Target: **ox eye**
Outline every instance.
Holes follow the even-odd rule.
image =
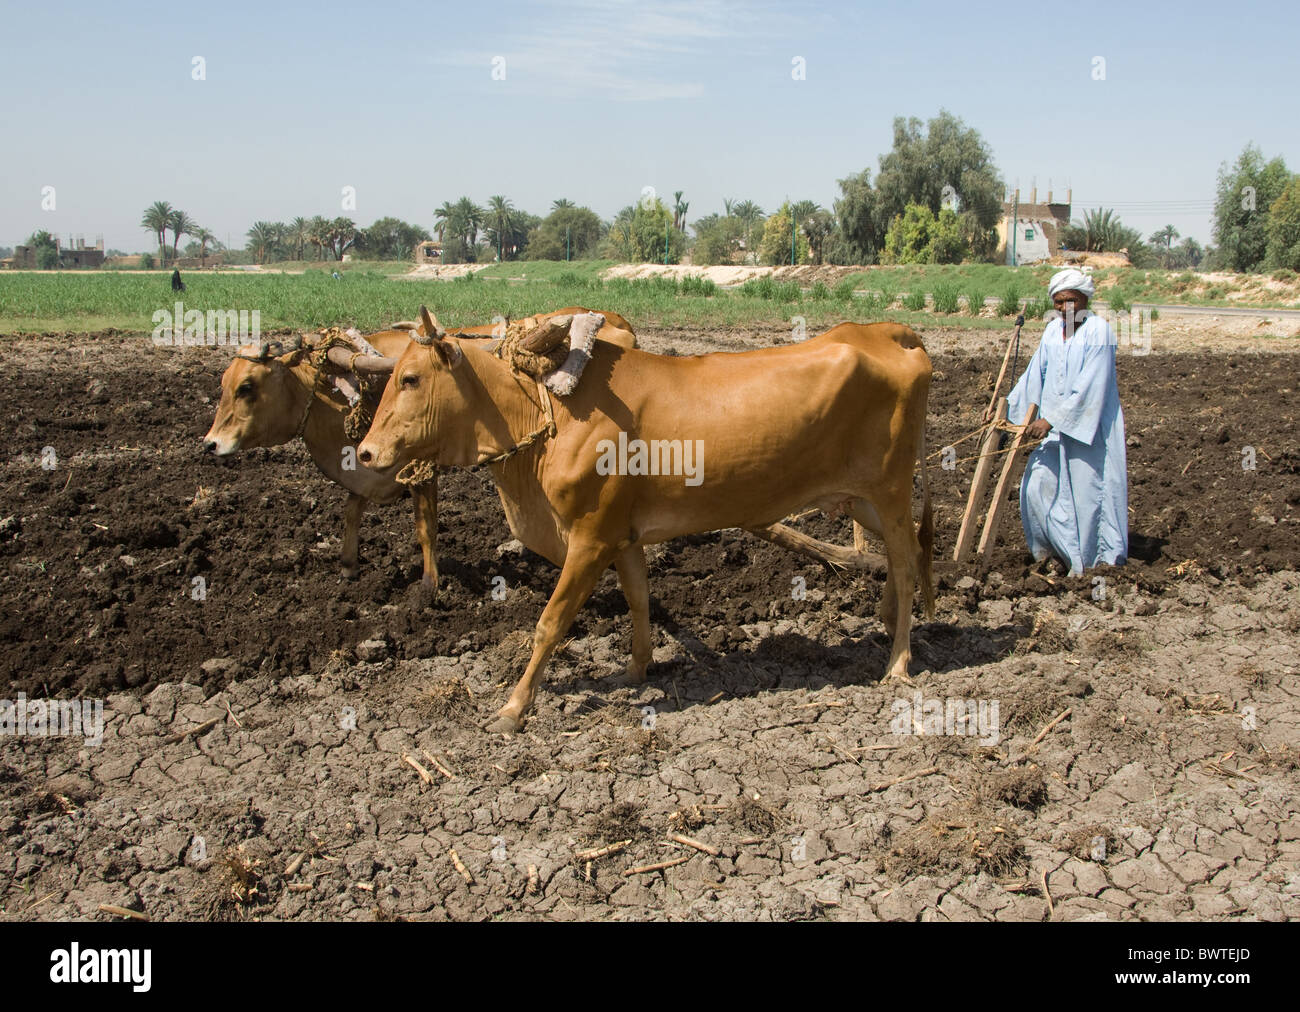
[[[254,394],[255,389],[254,384],[250,381],[246,381],[237,388],[236,396],[251,398]]]
[[[401,382],[402,387],[408,389],[415,389],[419,384],[419,376],[413,373],[407,373],[402,377]]]

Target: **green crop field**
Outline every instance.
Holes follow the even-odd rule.
[[[885,319],[923,326],[945,325],[980,329],[1000,327],[1021,308],[1033,319],[1050,309],[1045,286],[1055,268],[1047,266],[1012,268],[988,264],[924,265],[866,269],[848,274],[836,283],[801,288],[798,283],[762,277],[727,290],[699,278],[601,279],[610,261],[496,263],[456,280],[408,279],[409,265],[401,262],[277,264],[295,273],[188,272],[181,300],[186,310],[257,310],[262,328],[293,327],[307,329],[336,325],[376,330],[395,320],[412,318],[423,302],[448,326],[464,326],[576,304],[618,311],[639,327],[745,327],[787,324],[800,315],[812,333],[847,319],[862,322]],[[80,272],[0,272],[0,333],[33,333],[116,329],[147,334],[154,329],[153,313],[175,308],[168,272]],[[1098,300],[1120,306],[1142,303],[1300,308],[1296,279],[1260,275],[1208,276],[1181,271],[1097,270]],[[330,272],[342,265],[338,280]]]
[[[422,303],[428,305],[446,326],[461,326],[490,322],[494,316],[515,317],[572,304],[616,310],[639,327],[721,327],[784,324],[801,315],[812,333],[845,320],[868,322],[881,319],[932,326],[937,319],[955,325],[998,328],[1000,321],[912,312],[823,287],[806,290],[787,282],[726,291],[693,279],[600,280],[589,266],[511,264],[490,268],[499,278],[472,275],[453,281],[396,280],[378,272],[350,272],[337,281],[327,273],[283,274],[240,274],[192,273],[186,276],[187,291],[174,296],[166,273],[0,273],[0,333],[33,333],[116,329],[131,332],[151,333],[155,311],[172,312],[178,300],[188,310],[257,310],[262,330],[285,326],[308,329],[337,325],[376,331],[394,320],[413,318]]]

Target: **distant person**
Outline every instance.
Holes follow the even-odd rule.
[[[342,276],[336,269],[331,275],[334,280],[342,280]]]
[[[1086,309],[1095,289],[1091,278],[1078,269],[1068,268],[1052,275],[1048,292],[1060,316],[1048,323],[1038,348],[1008,398],[1009,420],[1021,422],[1031,405],[1038,405],[1038,417],[1027,427],[1027,436],[1043,440],[1028,458],[1020,492],[1022,521],[1028,546],[1037,562],[1056,556],[1075,576],[1096,565],[1123,565],[1128,553],[1128,512],[1125,428],[1116,379],[1116,337],[1105,320]]]
[[[185,291],[185,286],[181,278],[180,271],[176,268],[173,272],[171,279],[171,285],[173,292],[181,292]]]

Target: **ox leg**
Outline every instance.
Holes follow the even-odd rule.
[[[889,563],[886,586],[882,595],[880,615],[892,637],[892,650],[883,681],[909,682],[911,609],[917,575],[916,562],[918,548],[910,517],[910,502],[905,499],[889,512],[890,522],[882,523],[877,511],[858,501],[852,507],[855,517],[870,529],[873,518],[881,526],[880,533],[885,542]]]
[[[436,549],[437,527],[437,485],[435,477],[429,482],[414,486],[412,490],[412,497],[414,501],[415,523],[417,535],[422,551],[424,568],[422,584],[431,591],[437,591],[439,580]]]
[[[628,603],[633,625],[631,661],[621,679],[626,685],[640,685],[646,680],[646,671],[652,655],[649,609],[648,568],[643,547],[638,546],[626,548],[616,559],[615,564],[624,595]]]
[[[527,669],[496,718],[486,729],[491,732],[513,733],[520,728],[524,714],[531,708],[540,676],[556,646],[569,629],[577,613],[590,595],[601,575],[617,555],[616,549],[608,546],[571,541],[558,582],[537,624],[533,650]]]
[[[360,522],[368,502],[366,497],[350,492],[345,505],[342,557],[342,574],[345,579],[352,580],[357,578],[359,571],[359,532]]]

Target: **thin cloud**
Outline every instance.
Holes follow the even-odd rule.
[[[527,81],[530,93],[559,97],[600,97],[620,101],[650,101],[699,98],[705,94],[705,85],[691,73],[695,65],[711,59],[757,51],[760,46],[791,34],[790,16],[767,7],[724,0],[654,4],[625,0],[588,2],[550,6],[528,24],[500,37],[500,45],[492,54],[460,52],[433,59],[436,65],[479,68],[486,76],[494,56],[505,57],[507,80]]]

